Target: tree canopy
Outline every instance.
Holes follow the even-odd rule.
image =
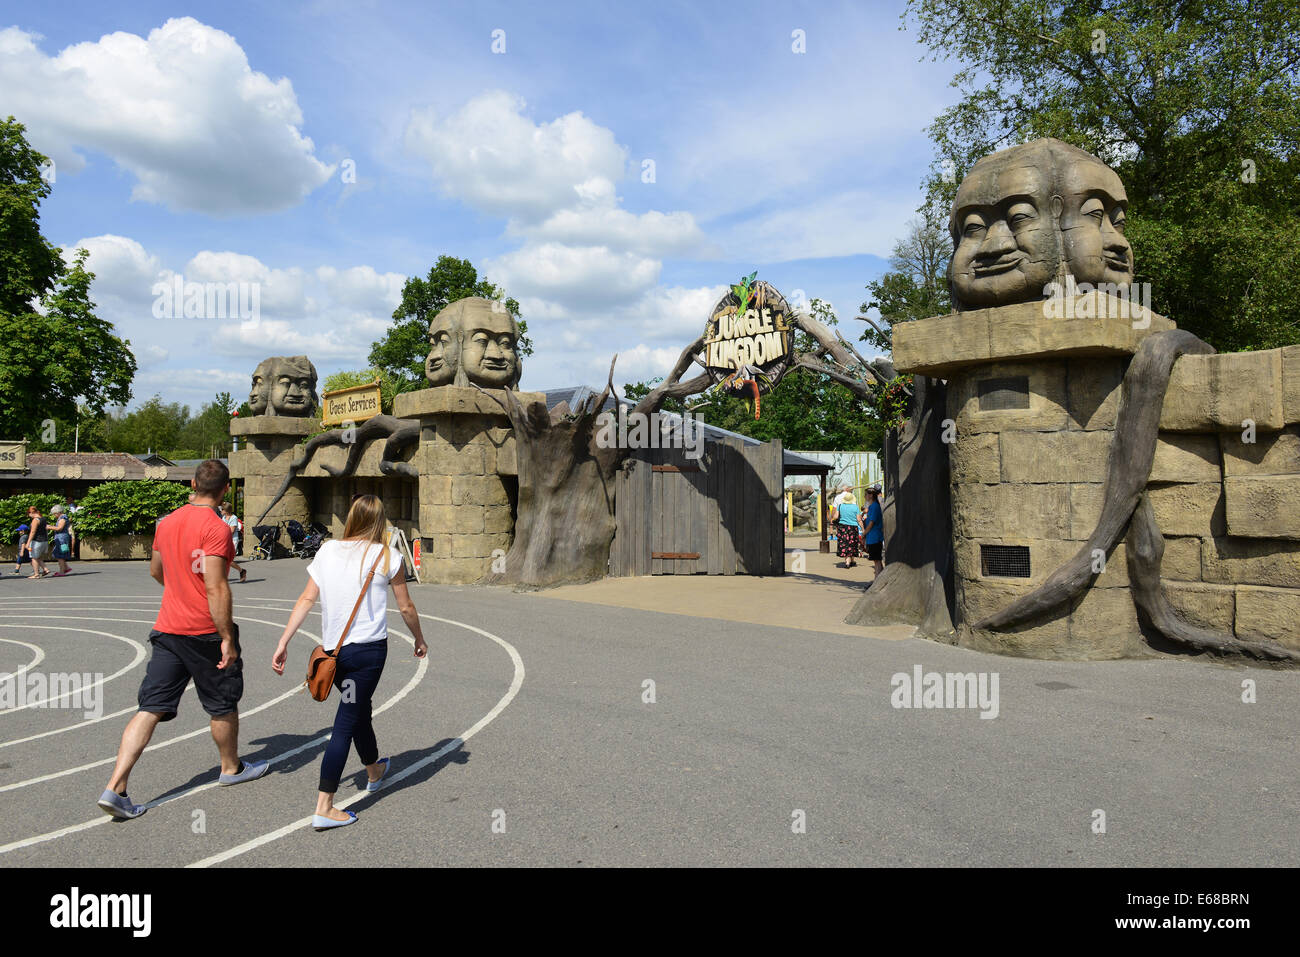
[[[1291,279],[1300,269],[1300,43],[1300,6],[1292,0],[1091,0],[1085,3],[1032,0],[910,0],[903,19],[915,22],[920,40],[936,58],[954,59],[961,65],[953,81],[963,98],[937,116],[929,129],[937,154],[926,185],[930,201],[946,208],[965,173],[979,157],[1019,142],[1049,135],[1093,152],[1117,170],[1129,193],[1127,234],[1135,250],[1137,281],[1152,283],[1152,306],[1221,350],[1264,348],[1300,341],[1300,324]]]
[[[131,398],[131,385],[137,366],[128,342],[118,337],[111,323],[97,317],[89,291],[94,276],[84,266],[89,253],[79,249],[69,264],[39,232],[39,205],[51,189],[40,173],[49,160],[26,144],[23,126],[11,117],[0,123],[0,343],[0,434],[7,438],[27,437],[31,441],[46,437],[59,422],[76,422],[79,404],[96,415],[108,404],[123,404]]]
[[[428,326],[433,317],[450,303],[463,298],[475,296],[502,301],[519,326],[520,333],[519,352],[524,356],[532,354],[532,345],[526,334],[528,325],[519,316],[519,303],[512,298],[504,298],[504,291],[484,277],[480,278],[476,269],[468,260],[442,255],[424,278],[414,276],[407,279],[403,287],[401,300],[393,315],[394,324],[382,338],[373,344],[367,362],[387,376],[398,393],[425,387],[424,363],[429,351]]]

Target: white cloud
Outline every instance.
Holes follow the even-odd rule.
[[[529,245],[489,262],[488,270],[511,294],[556,300],[567,306],[589,307],[614,305],[640,297],[658,282],[662,263],[625,252],[614,252],[605,246],[577,247],[556,243],[545,243],[538,245]]]
[[[429,162],[435,177],[447,194],[488,212],[534,222],[581,201],[611,202],[615,183],[623,177],[628,151],[616,143],[612,132],[576,111],[538,126],[523,115],[524,100],[503,91],[491,91],[471,99],[458,111],[440,120],[432,109],[413,111],[406,133],[407,147]]]
[[[78,248],[85,248],[89,254],[86,264],[87,270],[95,274],[91,292],[97,298],[107,295],[126,300],[141,298],[159,278],[163,272],[159,258],[149,253],[136,240],[113,234],[105,234],[100,236],[84,238],[62,249],[62,254],[65,261],[72,262]]]
[[[200,251],[186,264],[183,271],[185,281],[223,283],[238,282],[255,283],[259,286],[260,308],[270,314],[297,318],[316,312],[316,302],[306,294],[304,271],[298,268],[283,269],[271,269],[254,257],[233,252]]]
[[[145,38],[126,32],[107,34],[97,41],[74,44],[51,57],[37,47],[38,36],[14,27],[0,30],[0,113],[12,113],[26,125],[31,143],[56,161],[56,172],[79,169],[86,163],[78,148],[103,152],[136,177],[132,199],[218,215],[261,212],[296,206],[334,171],[314,156],[314,143],[301,132],[303,117],[290,81],[252,70],[243,49],[231,35],[187,17],[168,20]]]

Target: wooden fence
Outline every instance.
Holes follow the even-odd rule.
[[[780,441],[746,446],[737,438],[722,442],[705,442],[700,459],[687,458],[683,449],[640,450],[631,454],[616,478],[616,533],[611,550],[611,575],[633,576],[657,574],[778,575],[784,572],[783,455]]]

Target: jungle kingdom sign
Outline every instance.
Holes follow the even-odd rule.
[[[774,287],[764,281],[755,281],[755,272],[730,289],[714,307],[707,324],[704,339],[704,363],[709,373],[726,391],[738,394],[750,394],[751,389],[764,394],[774,387],[790,366],[793,355],[793,329],[788,302]]]

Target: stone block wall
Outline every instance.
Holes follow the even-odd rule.
[[[967,646],[1037,657],[1105,658],[1149,654],[1128,589],[1127,562],[1123,542],[1097,563],[1101,571],[1090,590],[1065,615],[1011,632],[979,633],[970,625],[1032,590],[1087,542],[1100,513],[1125,357],[1082,357],[1012,360],[959,368],[949,374],[949,413],[956,431],[950,450],[958,641]],[[1166,545],[1161,577],[1172,606],[1189,621],[1251,640],[1273,640],[1300,650],[1300,346],[1263,352],[1183,357],[1174,365],[1147,491]],[[990,574],[984,560],[984,546],[1018,546],[1028,550],[1028,568],[1014,568],[1015,575]],[[1028,395],[1005,388],[1018,382]]]

